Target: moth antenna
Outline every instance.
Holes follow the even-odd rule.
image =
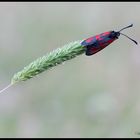
[[[136,41],[128,36],[122,33],[119,33],[122,35],[126,37],[132,41],[137,45],[138,45],[137,41]]]
[[[136,44],[138,45],[137,41],[136,41],[128,36],[120,32],[123,30],[129,28],[133,26],[133,24],[130,24],[130,25],[123,28],[119,31],[117,32],[131,40],[132,41]]]
[[[125,29],[128,28],[132,27],[134,25],[132,24],[123,28],[119,31],[117,32],[120,32]]]

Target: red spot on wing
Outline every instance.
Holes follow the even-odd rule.
[[[89,51],[90,54],[93,54],[98,51],[98,49],[93,47],[94,48],[90,48]]]
[[[105,32],[101,34],[104,36],[105,36],[111,33],[109,32]]]
[[[91,37],[87,39],[86,42],[89,43],[93,40],[93,37]]]
[[[98,41],[102,40],[102,37],[104,37],[110,34],[110,32],[105,32],[101,34],[95,36]]]
[[[101,48],[104,48],[114,41],[116,39],[112,39],[108,40],[106,43],[99,42]]]
[[[108,42],[108,44],[112,43],[115,39],[110,39]]]
[[[102,40],[101,35],[96,35],[98,36],[95,36],[97,40]]]

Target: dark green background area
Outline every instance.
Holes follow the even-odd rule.
[[[0,95],[0,137],[140,137],[140,110],[140,47],[135,46],[135,44],[121,35],[120,38],[102,51],[90,57],[83,55],[64,63],[64,65],[60,65],[33,78],[25,82],[18,83]],[[140,18],[139,14],[140,10],[140,3],[136,2],[60,2],[31,2],[27,3],[23,2],[20,3],[16,2],[11,3],[7,2],[1,2],[0,5],[0,87],[1,89],[10,83],[12,76],[37,58],[47,53],[72,41],[84,39],[103,32],[113,30],[117,31],[123,27],[133,23],[134,27],[124,31],[124,33],[140,42]]]

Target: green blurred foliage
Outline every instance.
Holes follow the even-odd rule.
[[[113,43],[102,51],[90,57],[82,55],[59,66],[55,67],[51,70],[43,73],[25,82],[20,83],[12,87],[0,95],[0,137],[140,137],[140,107],[140,59],[140,48],[135,46],[133,43],[124,37],[120,36],[119,40]],[[23,2],[19,3],[1,2],[0,5],[0,66],[0,87],[1,89],[9,83],[13,75],[31,62],[47,53],[72,41],[86,38],[106,31],[117,30],[129,24],[133,23],[134,27],[125,31],[125,33],[138,41],[140,36],[139,27],[140,17],[139,19],[140,3],[136,2],[49,2]]]

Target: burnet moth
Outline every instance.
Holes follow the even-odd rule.
[[[120,32],[123,30],[127,28],[129,28],[133,26],[133,24],[132,24],[128,26],[123,28],[120,30],[116,32],[117,31],[111,31],[105,32],[95,36],[89,38],[83,41],[81,44],[82,45],[85,47],[86,47],[86,55],[89,56],[94,54],[98,52],[106,47],[114,41],[120,36],[120,34],[126,37],[131,40],[136,44],[139,44],[136,41],[126,35]]]

